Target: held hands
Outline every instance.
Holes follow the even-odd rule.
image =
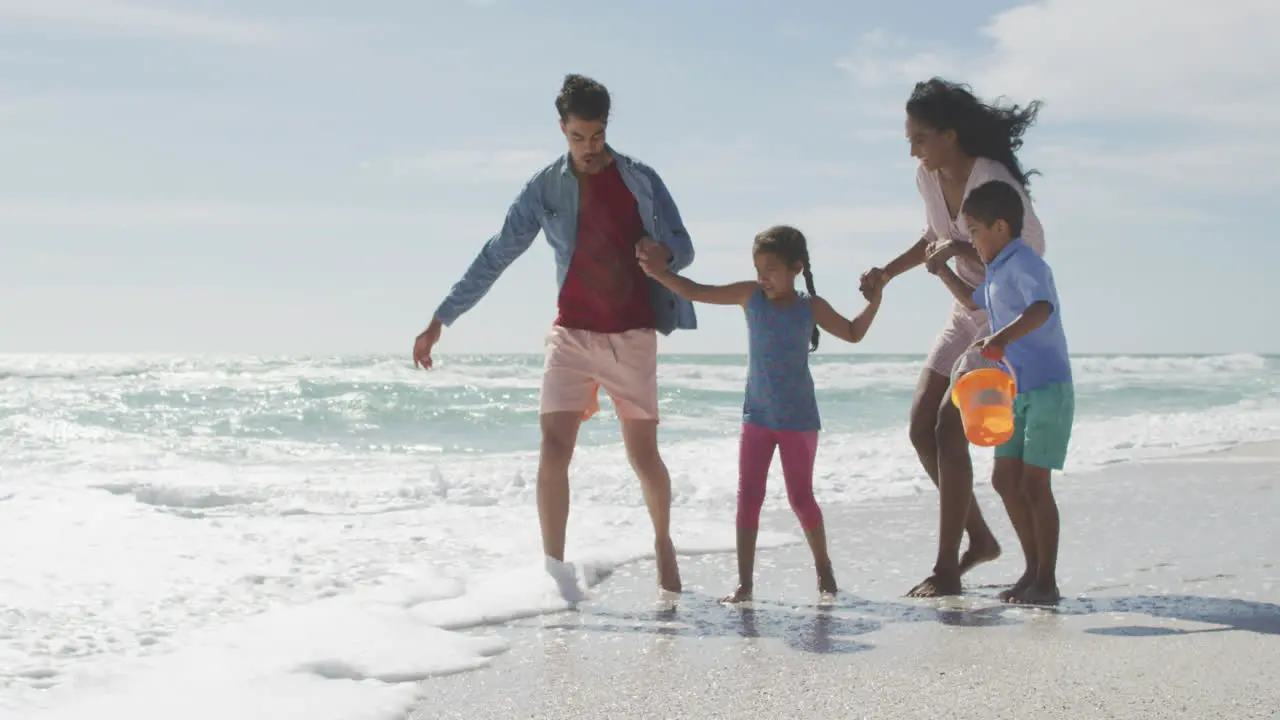
[[[887,274],[878,268],[863,274],[860,280],[860,291],[866,300],[870,303],[879,303],[882,298],[884,288],[888,280]]]
[[[859,290],[868,301],[873,301],[873,292],[875,300],[879,300],[882,295],[883,290],[890,278],[883,268],[877,267],[863,273],[860,277]]]
[[[642,269],[647,275],[657,278],[670,273],[668,265],[672,257],[669,249],[646,235],[641,238],[636,246],[636,255]]]
[[[435,344],[439,341],[442,333],[442,323],[434,317],[425,330],[416,337],[413,350],[413,357],[416,368],[431,369],[433,364],[431,353]]]
[[[937,275],[943,266],[947,264],[949,260],[962,252],[961,243],[948,239],[940,239],[930,242],[926,247],[925,269],[931,274]]]

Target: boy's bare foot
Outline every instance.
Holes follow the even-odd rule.
[[[959,574],[935,572],[908,592],[906,597],[923,598],[942,597],[962,594],[962,587]]]
[[[1024,592],[1034,583],[1035,577],[1035,571],[1029,568],[1012,586],[998,594],[997,597],[1001,602],[1014,602],[1013,598]]]
[[[655,553],[657,564],[659,586],[664,590],[671,593],[682,593],[682,586],[675,549],[672,541],[668,539],[655,541]]]
[[[992,537],[981,541],[971,541],[969,547],[961,556],[958,568],[959,575],[962,576],[978,565],[993,561],[999,558],[1001,554],[1001,549],[997,541]]]
[[[1039,605],[1050,605],[1057,604],[1062,598],[1056,583],[1045,584],[1033,582],[1021,592],[1011,597],[1008,602],[1016,604]]]
[[[735,604],[752,600],[752,587],[749,585],[739,585],[732,594],[726,596],[720,599],[721,603]]]

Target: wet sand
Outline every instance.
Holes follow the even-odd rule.
[[[491,627],[512,645],[486,669],[426,681],[413,718],[1105,718],[1280,718],[1280,497],[1280,444],[1256,444],[1218,453],[1068,475],[1056,482],[1063,526],[1059,581],[1065,600],[1054,609],[1004,606],[995,595],[1021,573],[1020,551],[998,499],[988,486],[979,487],[979,502],[1004,546],[1004,557],[969,573],[963,598],[908,600],[901,595],[929,572],[935,550],[936,494],[849,508],[824,508],[841,594],[832,608],[817,607],[816,579],[804,544],[760,551],[754,602],[748,607],[726,607],[714,601],[733,587],[733,555],[681,558],[686,593],[674,610],[657,607],[650,562],[626,566],[600,585],[577,610]],[[761,527],[799,533],[793,515],[774,508]]]

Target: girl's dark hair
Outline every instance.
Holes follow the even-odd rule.
[[[1024,107],[983,102],[976,97],[968,86],[935,77],[927,81],[917,83],[906,105],[906,111],[912,118],[938,131],[955,130],[960,148],[971,157],[982,157],[994,160],[1004,165],[1025,190],[1029,184],[1029,177],[1039,171],[1022,169],[1016,154],[1023,144],[1022,135],[1035,121],[1043,102],[1036,100]]]
[[[799,262],[803,267],[802,272],[808,293],[811,297],[815,296],[814,284],[806,238],[798,229],[790,226],[779,225],[767,229],[756,236],[754,240],[753,254],[768,253],[776,256],[789,265]],[[815,324],[811,341],[811,352],[816,351],[819,345],[820,331]]]

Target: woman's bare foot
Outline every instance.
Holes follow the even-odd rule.
[[[655,552],[658,574],[658,581],[661,588],[670,593],[682,593],[682,586],[676,554],[672,541],[668,539],[655,541]]]
[[[958,569],[960,577],[964,575],[970,570],[979,565],[999,559],[1001,552],[1000,546],[993,536],[977,541],[971,539],[970,545],[960,558]]]
[[[962,594],[962,587],[959,574],[935,572],[908,592],[906,597],[921,598],[926,598],[950,596]]]
[[[1009,599],[1009,603],[1032,605],[1053,605],[1058,603],[1062,598],[1056,583],[1047,583],[1033,582],[1021,592]]]
[[[1012,586],[998,594],[997,597],[1001,602],[1014,602],[1013,598],[1022,593],[1034,583],[1036,573],[1034,569],[1028,569]]]

